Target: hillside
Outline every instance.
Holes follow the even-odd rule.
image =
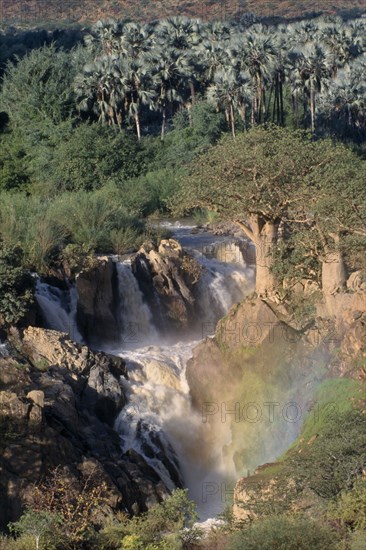
[[[244,12],[250,12],[259,16],[294,18],[313,13],[320,13],[333,14],[343,10],[349,13],[357,11],[362,13],[365,9],[365,0],[196,0],[141,0],[137,3],[126,0],[66,0],[62,2],[55,0],[0,0],[0,22],[5,25],[12,24],[33,24],[37,22],[77,22],[81,23],[95,21],[102,18],[131,18],[145,21],[175,15],[183,15],[208,19],[228,19],[241,16]]]

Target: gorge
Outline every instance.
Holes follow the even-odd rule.
[[[67,292],[39,280],[36,294],[45,327],[70,334],[72,339],[81,343],[90,342],[100,350],[123,358],[126,368],[126,377],[121,377],[120,382],[126,402],[114,421],[114,428],[119,435],[122,453],[136,452],[153,469],[167,491],[188,486],[190,495],[197,504],[201,520],[216,516],[231,500],[236,479],[264,462],[275,460],[296,438],[304,418],[306,402],[314,390],[314,382],[309,373],[307,383],[311,389],[298,392],[305,378],[284,359],[275,358],[283,348],[274,341],[263,373],[248,374],[242,389],[242,365],[236,367],[237,372],[211,379],[209,393],[202,385],[202,378],[211,377],[207,345],[213,352],[213,362],[219,362],[222,372],[225,362],[213,340],[217,321],[227,314],[232,305],[240,302],[253,291],[254,279],[253,252],[249,242],[236,235],[215,235],[191,225],[166,223],[174,238],[161,242],[158,250],[141,249],[137,255],[123,259],[102,257],[93,297],[87,275],[82,274]],[[259,332],[277,330],[278,320],[272,313],[225,327],[225,337],[237,339],[238,331],[247,335],[249,342],[245,352],[250,356],[257,343]],[[179,273],[176,266],[184,255],[198,264],[200,272],[192,286]],[[284,345],[296,346],[290,335]],[[105,334],[109,325],[114,325],[111,333]],[[86,311],[89,316],[85,324]]]

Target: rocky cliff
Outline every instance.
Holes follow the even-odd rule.
[[[312,462],[322,464],[321,453],[331,440],[337,441],[336,447],[328,452],[336,454],[345,442],[337,440],[337,434],[321,433],[330,427],[318,417],[311,428],[306,421],[318,405],[326,418],[331,406],[343,413],[356,407],[355,414],[361,414],[356,424],[361,426],[366,417],[362,412],[366,407],[366,297],[364,275],[359,271],[348,278],[346,291],[322,297],[315,288],[314,293],[303,290],[300,302],[303,308],[302,315],[275,300],[259,300],[255,295],[232,307],[225,318],[218,323],[214,339],[208,339],[196,348],[187,368],[187,377],[196,409],[205,411],[213,430],[222,417],[222,409],[231,434],[231,442],[225,451],[231,454],[238,472],[252,471],[265,458],[272,460],[281,455],[296,437],[301,437],[295,449],[285,455],[284,464],[277,462],[257,468],[254,474],[239,479],[234,490],[234,517],[240,521],[251,520],[277,509],[281,512],[312,510],[314,514],[324,501],[321,491],[317,491],[318,476],[329,476],[329,486],[335,483],[329,472],[311,473]],[[349,471],[336,474],[339,478],[362,474],[364,456],[360,446],[350,451],[356,436],[352,436],[344,453],[353,453],[356,466],[349,465]],[[279,419],[291,411],[284,407],[293,402],[292,408],[303,415],[297,425],[291,419],[284,423]],[[251,415],[260,413],[261,418],[252,425],[253,418],[245,417],[248,403],[252,405]],[[299,479],[306,479],[308,467],[310,481],[299,484]],[[345,431],[351,433],[353,425],[351,421]],[[264,416],[272,410],[271,420]],[[318,392],[325,388],[320,398]]]
[[[0,474],[0,522],[1,528],[18,518],[24,505],[32,502],[32,487],[56,467],[61,468],[63,475],[77,485],[90,474],[90,470],[97,470],[100,477],[108,486],[108,504],[110,508],[130,512],[143,511],[166,496],[168,491],[157,475],[141,456],[132,449],[122,454],[119,435],[113,429],[114,420],[126,401],[119,379],[127,376],[124,363],[121,358],[94,352],[71,341],[65,334],[29,326],[22,335],[13,331],[10,337],[10,355],[0,357],[0,427],[1,433]]]
[[[200,274],[200,268],[196,261],[183,250],[181,245],[175,239],[161,240],[158,248],[151,243],[141,248],[134,258],[132,264],[133,271],[151,307],[157,325],[163,330],[169,331],[181,328],[187,328],[189,324],[195,321],[195,310],[194,285],[198,282]]]

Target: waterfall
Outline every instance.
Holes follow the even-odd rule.
[[[191,234],[192,226],[175,225],[175,235],[187,252],[193,255],[202,267],[201,277],[195,289],[197,317],[205,328],[199,336],[191,336],[191,341],[187,341],[189,334],[176,333],[176,339],[168,344],[156,329],[151,311],[128,260],[123,262],[116,261],[116,268],[118,287],[117,307],[118,311],[118,323],[121,327],[121,342],[118,349],[105,349],[126,359],[128,379],[120,378],[126,398],[126,404],[115,421],[115,428],[120,436],[122,453],[133,450],[142,456],[155,471],[169,490],[182,485],[189,488],[191,498],[196,500],[201,518],[212,517],[219,513],[223,506],[219,495],[207,506],[200,497],[203,483],[219,483],[235,476],[235,468],[231,457],[224,451],[231,445],[231,433],[224,424],[213,427],[208,423],[203,423],[200,413],[192,408],[189,390],[185,374],[186,365],[199,338],[214,333],[216,323],[234,303],[243,299],[253,287],[254,272],[245,262],[237,242],[225,237],[217,237],[210,234]],[[77,293],[75,287],[63,291],[38,280],[36,297],[48,328],[70,333],[73,340],[82,340],[76,326]]]
[[[205,323],[216,323],[218,319],[225,315],[229,309],[233,304],[242,300],[249,292],[253,286],[254,275],[254,271],[243,262],[221,262],[215,258],[210,258],[199,252],[194,252],[196,258],[203,267],[202,275],[197,287],[197,293],[202,314]]]
[[[129,380],[121,380],[128,401],[116,420],[115,427],[121,438],[121,447],[124,452],[133,449],[140,454],[157,473],[169,489],[175,488],[182,477],[184,486],[189,488],[191,498],[196,500],[201,518],[212,517],[222,511],[223,504],[219,493],[208,505],[202,502],[202,483],[220,483],[236,475],[232,458],[225,455],[225,449],[231,444],[231,434],[225,425],[212,427],[209,423],[203,423],[201,414],[192,408],[188,386],[185,375],[186,364],[199,340],[183,341],[183,335],[177,334],[175,343],[167,346],[155,331],[154,338],[160,345],[148,346],[151,341],[151,314],[129,266],[125,264],[117,264],[122,309],[121,314],[125,323],[130,322],[141,324],[141,346],[130,351],[121,348],[117,353],[125,359]],[[176,237],[202,266],[201,279],[196,288],[195,295],[202,322],[209,334],[214,332],[216,322],[225,314],[232,304],[243,299],[253,287],[254,271],[245,264],[239,247],[228,247],[228,241],[220,238],[217,247],[213,235],[190,235],[192,228],[178,225]]]
[[[128,373],[128,380],[121,380],[127,400],[115,423],[115,429],[120,434],[122,451],[127,452],[130,448],[142,455],[163,481],[167,488],[171,490],[183,483],[190,491],[191,497],[199,503],[202,484],[207,480],[211,482],[235,474],[232,465],[225,458],[223,450],[232,440],[225,426],[214,432],[208,424],[204,424],[200,413],[192,408],[188,386],[185,376],[185,366],[192,353],[192,349],[199,341],[193,341],[188,343],[179,342],[172,346],[151,346],[128,352],[121,353],[125,360]],[[219,498],[211,499],[210,506],[198,507],[202,517],[213,516],[221,512],[222,504]]]
[[[82,342],[83,339],[77,327],[77,292],[75,286],[71,286],[68,290],[62,290],[43,282],[38,278],[36,284],[36,289],[35,296],[45,322],[48,328],[69,334],[71,339],[77,342]]]
[[[117,268],[120,309],[119,316],[120,323],[123,328],[122,337],[122,341],[125,346],[135,345],[143,343],[156,341],[158,335],[153,323],[152,315],[148,305],[145,301],[136,279],[132,272],[130,263],[128,262],[117,262],[116,267]]]

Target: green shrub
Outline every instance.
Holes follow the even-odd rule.
[[[120,516],[118,521],[113,521],[102,529],[99,540],[100,547],[106,549],[114,548],[136,550],[181,550],[186,543],[193,542],[201,534],[192,526],[197,519],[194,503],[188,499],[187,490],[177,489],[162,503],[154,506],[146,514],[130,519],[126,516]]]
[[[8,526],[11,533],[21,538],[16,542],[19,544],[18,548],[34,548],[37,550],[52,550],[63,547],[63,537],[61,529],[63,521],[61,516],[46,510],[36,512],[29,508],[25,512],[17,522],[11,523]],[[33,545],[27,545],[33,541]]]
[[[73,128],[64,135],[62,132],[49,149],[37,150],[32,165],[33,169],[32,178],[37,185],[36,187],[45,186],[51,195],[61,191],[78,191],[83,190],[90,191],[99,189],[109,182],[123,182],[140,174],[143,164],[139,145],[135,138],[123,132],[117,133],[110,128],[95,124],[88,124],[84,123]]]
[[[288,475],[295,478],[301,486],[307,486],[319,496],[326,499],[330,499],[338,495],[342,490],[351,489],[356,478],[361,474],[366,462],[366,416],[360,410],[351,410],[347,412],[341,412],[335,409],[329,409],[329,414],[326,423],[311,445],[307,445],[303,448],[301,453],[292,453],[286,461],[286,470]]]
[[[217,213],[206,208],[199,208],[201,209],[196,209],[193,213],[193,218],[197,224],[202,224],[213,223],[219,220],[219,216]]]
[[[314,521],[308,519],[296,518],[290,518],[278,516],[255,522],[249,527],[233,534],[229,543],[229,550],[313,550],[336,549],[337,545],[337,537],[335,532],[325,525],[321,525]]]
[[[350,491],[342,491],[336,502],[331,504],[329,514],[331,518],[339,520],[344,524],[352,528],[353,529],[366,531],[366,479],[358,479]]]
[[[9,246],[21,246],[24,252],[23,257],[23,263],[31,269],[42,272],[49,261],[50,257],[56,253],[64,244],[67,233],[66,229],[60,224],[58,224],[53,212],[50,208],[50,202],[34,196],[30,197],[24,194],[2,193],[0,203],[0,233],[4,242]]]
[[[68,241],[86,249],[103,252],[111,252],[127,244],[130,248],[133,238],[137,238],[142,232],[142,227],[135,218],[131,217],[127,212],[121,201],[118,201],[114,193],[108,187],[92,193],[81,191],[75,193],[64,193],[52,203],[51,210],[52,217],[63,231],[68,232]],[[120,241],[124,235],[125,242]]]
[[[18,247],[9,247],[0,240],[0,324],[10,325],[18,323],[24,317],[33,301],[33,294],[34,282],[28,271],[22,267],[23,259],[23,251]]]

